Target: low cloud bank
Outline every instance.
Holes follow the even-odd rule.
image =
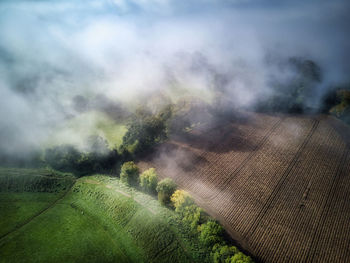
[[[154,93],[161,93],[165,96],[173,96],[187,92],[195,95],[199,94],[209,100],[213,99],[218,92],[224,92],[228,100],[222,107],[251,108],[262,98],[274,97],[274,91],[271,87],[271,79],[284,83],[293,77],[294,71],[280,65],[291,57],[300,57],[312,60],[319,65],[322,72],[322,79],[315,89],[310,105],[316,105],[326,88],[335,83],[347,81],[350,65],[348,18],[349,4],[345,1],[245,1],[241,0],[203,1],[192,0],[183,2],[166,0],[39,1],[0,1],[0,147],[2,152],[13,154],[29,151],[38,146],[50,136],[57,126],[67,119],[79,114],[76,103],[77,95],[96,101],[96,97],[103,96],[114,102],[129,105],[141,100]]]

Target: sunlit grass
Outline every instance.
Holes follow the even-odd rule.
[[[123,137],[127,130],[125,124],[122,122],[118,122],[114,120],[109,116],[103,112],[95,111],[90,111],[81,114],[73,118],[67,120],[59,125],[56,129],[51,135],[45,145],[47,147],[56,145],[65,144],[71,144],[75,145],[79,147],[83,147],[87,140],[89,136],[96,135],[100,136],[107,140],[110,148],[115,148],[121,145]]]

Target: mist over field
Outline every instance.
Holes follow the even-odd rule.
[[[83,1],[0,1],[0,150],[8,154],[17,154],[38,147],[50,137],[55,129],[67,120],[80,114],[79,96],[83,96],[93,109],[99,109],[109,103],[114,107],[130,106],[139,103],[145,103],[152,94],[160,94],[171,99],[184,94],[199,95],[209,102],[214,100],[217,93],[224,93],[226,99],[220,107],[251,109],[260,99],[274,96],[271,81],[288,82],[296,73],[283,63],[291,57],[300,57],[314,61],[320,67],[322,79],[315,87],[315,93],[306,100],[307,107],[317,107],[323,93],[333,84],[349,81],[350,59],[349,18],[347,14],[350,6],[346,1],[251,1],[247,0],[197,1],[148,0],[138,1],[119,0]],[[65,136],[79,139],[80,135],[70,131]],[[87,129],[93,129],[96,120],[88,120]]]

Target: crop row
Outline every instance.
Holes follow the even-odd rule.
[[[336,138],[332,138],[332,132],[329,126],[326,126],[321,123],[320,127],[314,134],[306,146],[296,165],[292,169],[281,188],[263,217],[259,221],[260,225],[250,238],[254,243],[252,246],[262,258],[273,261],[285,259],[302,260],[306,257],[306,253],[309,249],[312,234],[316,229],[316,225],[320,218],[327,194],[341,157],[339,153],[343,152],[344,146],[341,141]],[[268,249],[274,247],[278,253],[271,253]],[[306,197],[305,192],[309,186],[309,189]],[[266,231],[265,225],[269,226],[269,230]]]
[[[237,142],[237,146],[233,145],[229,151],[223,152],[220,149],[220,145],[213,151],[204,151],[199,155],[207,161],[207,163],[203,165],[197,165],[196,169],[186,174],[182,170],[182,174],[185,174],[182,184],[186,185],[190,190],[197,193],[204,200],[208,200],[214,197],[218,193],[218,189],[226,187],[224,181],[230,179],[233,172],[232,167],[239,167],[246,162],[255,151],[263,142],[265,137],[269,136],[269,132],[275,128],[282,121],[278,118],[271,118],[265,119],[255,125],[242,125],[239,127],[230,127],[233,132],[227,135],[227,139],[233,141]],[[248,144],[244,151],[236,150],[241,148],[239,144],[243,145]],[[213,140],[218,137],[223,136],[219,134],[212,134]],[[238,129],[240,129],[240,136],[234,136]],[[248,140],[252,140],[258,143],[251,145]],[[202,188],[204,184],[206,187]]]
[[[291,261],[304,262],[346,262],[350,257],[350,201],[350,153],[349,147],[332,127],[327,120],[314,120],[308,117],[289,117],[283,118],[256,114],[254,121],[246,124],[232,124],[220,129],[212,129],[205,134],[198,131],[194,131],[201,139],[205,138],[205,147],[198,147],[198,142],[188,143],[181,141],[172,141],[175,150],[167,152],[151,163],[140,163],[146,167],[155,166],[162,177],[171,177],[184,188],[189,191],[202,206],[210,211],[220,220],[230,233],[236,233],[253,253],[266,262],[287,262]]]
[[[218,205],[222,201],[222,205],[218,208],[220,215],[233,226],[238,231],[244,236],[256,218],[259,212],[263,207],[272,191],[283,173],[289,165],[291,157],[295,154],[305,138],[305,134],[300,135],[295,133],[300,127],[305,127],[305,129],[311,129],[312,121],[308,120],[299,120],[299,125],[295,125],[296,119],[286,119],[278,129],[271,135],[269,139],[244,168],[237,177],[228,184],[226,189],[219,195],[215,201]],[[280,146],[281,141],[288,143],[289,147],[285,148]],[[289,129],[293,123],[294,130]],[[289,136],[280,137],[287,133]]]
[[[326,204],[321,218],[319,222],[319,226],[315,233],[313,240],[318,242],[312,242],[308,259],[311,261],[317,262],[321,260],[328,262],[347,262],[350,257],[349,245],[350,243],[350,232],[349,228],[350,216],[350,205],[349,201],[350,189],[350,148],[344,151],[342,163],[338,168]]]

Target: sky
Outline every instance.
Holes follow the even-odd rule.
[[[89,97],[102,94],[113,100],[129,103],[142,95],[160,91],[164,92],[175,84],[197,94],[210,94],[216,84],[214,79],[216,73],[228,76],[227,87],[235,105],[239,107],[250,107],[262,96],[271,96],[269,81],[272,75],[287,79],[290,72],[282,72],[277,66],[266,64],[266,58],[271,56],[279,60],[295,56],[314,60],[322,68],[323,81],[318,90],[317,99],[329,85],[348,81],[350,66],[350,36],[348,27],[350,20],[348,13],[350,5],[347,1],[317,1],[217,0],[98,0],[31,0],[1,0],[0,7],[0,147],[3,151],[13,154],[36,147],[46,140],[58,123],[62,123],[67,117],[77,114],[72,104],[72,99],[79,94]]]

